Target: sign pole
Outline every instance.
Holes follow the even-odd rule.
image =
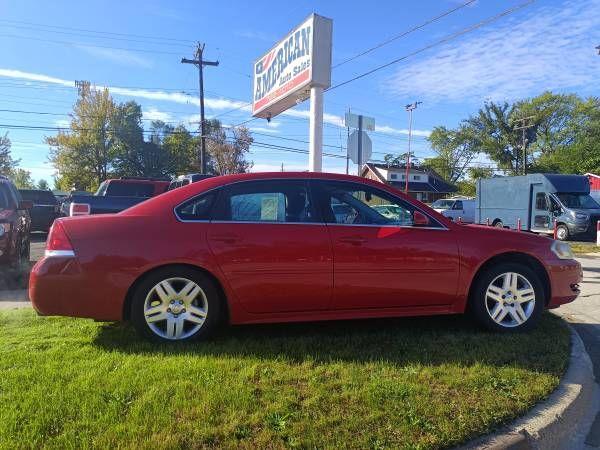
[[[360,176],[361,174],[362,158],[363,160],[362,153],[362,146],[363,120],[363,116],[359,114],[358,119],[358,144],[357,153],[358,171],[357,175]]]
[[[310,121],[309,126],[310,130],[309,143],[309,172],[322,172],[322,152],[323,130],[323,93],[324,91],[322,86],[311,86],[310,107]]]

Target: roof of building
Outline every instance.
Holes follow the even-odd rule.
[[[436,178],[432,178],[430,182],[413,182],[409,181],[408,186],[408,192],[429,192],[450,193],[458,191],[457,187]],[[387,183],[399,189],[405,189],[405,183],[403,182],[392,181]]]
[[[409,182],[408,190],[411,192],[434,192],[449,193],[458,191],[457,187],[443,180],[439,174],[433,170],[416,167],[410,167],[410,169],[431,175],[428,182]],[[406,183],[398,181],[388,181],[381,173],[378,169],[406,169],[406,166],[389,166],[385,164],[375,163],[366,163],[363,168],[362,175],[364,176],[366,170],[369,170],[376,175],[381,182],[390,184],[395,187],[404,189]]]
[[[600,178],[600,175],[598,175],[591,173],[585,173],[584,175],[588,177]]]

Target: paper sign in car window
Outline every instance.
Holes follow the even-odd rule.
[[[270,221],[276,221],[278,214],[278,195],[270,195],[262,198],[261,201],[261,220]]]

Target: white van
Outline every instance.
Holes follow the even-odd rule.
[[[436,211],[452,220],[456,221],[460,218],[463,223],[474,223],[475,219],[475,199],[464,197],[458,198],[438,199],[430,206]]]

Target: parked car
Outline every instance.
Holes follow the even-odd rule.
[[[279,172],[243,174],[215,177],[168,192],[114,215],[86,216],[57,219],[50,232],[44,257],[31,270],[29,293],[34,307],[41,315],[59,315],[92,318],[107,321],[131,321],[141,335],[161,341],[207,338],[224,319],[234,324],[449,314],[471,311],[485,327],[501,332],[532,329],[545,309],[571,302],[578,296],[582,272],[568,244],[532,234],[475,225],[459,225],[390,186],[362,178],[340,174]],[[385,217],[374,208],[379,205],[393,205],[412,218],[409,224]],[[333,205],[346,205],[344,216],[333,211]]]
[[[573,237],[583,239],[595,237],[597,220],[600,220],[600,206],[590,195],[589,180],[586,176],[554,174],[532,174],[523,176],[491,178],[478,180],[477,189],[476,222],[483,223],[489,220],[492,226],[517,228],[517,221],[521,218],[521,229],[543,234],[552,234],[555,220],[557,224],[557,239],[563,241]]]
[[[212,177],[212,175],[202,174],[198,174],[196,173],[194,174],[181,175],[172,180],[169,185],[167,190],[171,190],[188,185],[189,184],[208,178]]]
[[[439,199],[432,203],[431,208],[448,218],[454,221],[459,221],[466,223],[475,223],[475,199],[464,197],[453,197],[455,198]]]
[[[20,189],[19,191],[23,199],[31,201],[34,205],[30,211],[31,223],[31,231],[40,231],[47,232],[55,219],[60,216],[59,204],[56,198],[51,191],[47,190],[27,189]]]
[[[30,239],[29,237],[31,222],[29,211],[33,206],[31,201],[23,200],[19,192],[11,181],[7,177],[0,176],[0,265],[6,265],[19,266],[24,263],[29,261],[30,247]]]
[[[61,209],[64,215],[72,215],[72,205],[86,205],[86,214],[106,214],[119,212],[143,201],[149,198],[165,192],[168,186],[170,181],[167,179],[143,178],[139,177],[125,177],[117,179],[108,179],[101,183],[97,191],[93,196],[76,194],[72,195],[64,201]]]

